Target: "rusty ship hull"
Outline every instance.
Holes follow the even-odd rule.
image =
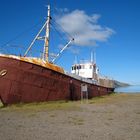
[[[105,95],[109,94],[113,92],[114,88],[106,87],[101,86],[84,82],[75,78],[58,71],[53,70],[33,63],[12,58],[0,56],[0,98],[3,104],[6,105],[18,103],[42,102],[46,101],[63,100],[67,100],[71,99],[71,92],[73,92],[72,95],[74,100],[79,100],[81,97],[81,84],[83,83],[87,84],[89,97],[90,98],[97,96]],[[71,85],[73,89],[71,90]],[[72,84],[69,82],[72,81]]]

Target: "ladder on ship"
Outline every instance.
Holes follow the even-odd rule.
[[[83,83],[81,85],[81,102],[82,104],[85,100],[86,102],[87,104],[88,102],[88,97],[89,99],[88,90],[88,85]]]

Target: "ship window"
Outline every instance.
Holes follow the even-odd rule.
[[[73,67],[70,69],[75,70],[81,69],[81,65],[76,65],[78,66],[74,65],[76,66],[71,66]]]
[[[72,66],[72,70],[75,70],[77,68],[74,66]]]
[[[71,69],[73,70],[73,65]]]
[[[90,65],[90,69],[92,69],[92,65]]]

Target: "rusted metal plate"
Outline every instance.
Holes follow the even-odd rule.
[[[43,66],[38,65],[27,62],[22,61],[19,59],[15,59],[7,57],[0,57],[0,70],[4,69],[8,71],[7,72],[6,74],[0,77],[0,95],[4,104],[10,104],[22,102],[39,102],[43,101],[62,100],[68,100],[72,98],[74,100],[79,100],[81,97],[81,85],[83,82],[79,80],[77,80],[69,76],[62,73],[49,68],[46,68]],[[97,96],[109,94],[114,89],[112,88],[106,88],[104,87],[86,83],[87,85],[88,90],[89,94],[89,98],[91,98]],[[72,85],[74,87],[71,89]],[[69,82],[72,81],[72,84]]]
[[[0,93],[1,99],[4,105],[10,104],[9,103],[8,99],[9,101],[8,97],[9,93],[10,95],[11,81],[7,79],[4,79],[2,76],[0,79]]]

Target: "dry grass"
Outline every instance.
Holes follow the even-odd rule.
[[[0,100],[0,108],[4,107],[3,106],[3,105]]]
[[[78,110],[80,109],[77,104],[77,102],[65,101],[49,101],[51,102],[47,102],[33,103],[23,103],[10,105],[6,107],[2,107],[1,105],[1,108],[4,112],[4,110],[7,111],[37,111],[50,110],[48,111],[55,110]]]
[[[51,110],[80,110],[80,107],[81,101],[50,101],[48,102],[31,103],[21,103],[12,105],[5,107],[4,108],[1,102],[0,103],[0,109],[4,111],[4,110],[7,111],[14,111],[12,110],[19,111],[25,111],[23,110],[30,111],[34,111]],[[120,101],[123,101],[129,99],[130,101],[130,99],[134,100],[132,99],[136,97],[139,98],[140,96],[140,94],[135,94],[135,97],[134,95],[134,94],[116,94],[112,93],[112,94],[104,96],[97,97],[91,98],[93,99],[88,100],[88,104],[106,104],[106,103],[108,104]]]
[[[104,96],[96,97],[95,97],[90,100],[89,99],[89,104],[99,104],[110,103],[117,102],[119,101],[117,100],[122,101],[129,99],[132,99],[136,97],[138,97],[139,99],[140,95],[140,94],[127,94],[123,93],[123,94],[112,93],[112,94]]]

